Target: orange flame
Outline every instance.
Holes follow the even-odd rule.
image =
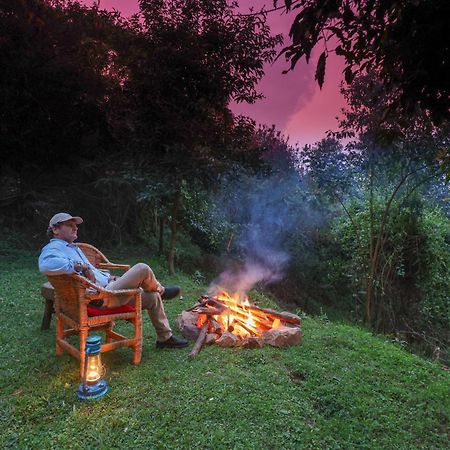
[[[219,325],[222,331],[228,331],[243,338],[250,336],[257,336],[262,335],[263,331],[270,328],[269,320],[256,315],[248,308],[250,304],[247,297],[243,299],[237,294],[230,294],[225,291],[223,291],[215,297],[227,307],[227,311],[219,315],[214,315],[213,318]],[[201,328],[206,320],[206,314],[199,314],[196,325]],[[265,328],[261,323],[266,323]]]

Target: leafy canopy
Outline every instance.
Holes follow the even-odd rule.
[[[393,104],[401,106],[403,110],[409,114],[419,108],[429,112],[435,122],[439,123],[450,118],[450,45],[447,31],[450,14],[450,2],[446,0],[319,0],[284,0],[283,8],[296,14],[289,33],[291,44],[285,47],[281,52],[291,64],[289,70],[293,70],[298,61],[304,57],[308,63],[314,48],[322,46],[323,50],[319,57],[316,70],[316,78],[321,88],[323,84],[326,70],[326,61],[331,52],[344,57],[346,65],[344,72],[347,84],[351,84],[356,74],[375,72],[393,95]],[[281,2],[274,0],[275,8]]]

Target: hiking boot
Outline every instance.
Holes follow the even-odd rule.
[[[164,287],[164,292],[161,296],[161,297],[163,300],[167,300],[172,299],[181,294],[181,290],[180,286],[166,286],[168,287]]]
[[[188,346],[189,342],[187,340],[180,338],[178,338],[172,335],[170,338],[165,341],[161,342],[160,341],[156,341],[156,348],[158,349],[171,348],[182,348]]]

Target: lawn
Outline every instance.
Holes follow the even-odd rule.
[[[86,402],[79,401],[75,394],[80,381],[78,363],[67,355],[56,358],[54,348],[54,319],[49,331],[40,331],[43,308],[39,290],[44,279],[37,271],[35,254],[22,252],[0,258],[0,302],[3,313],[0,328],[0,369],[1,415],[0,448],[59,448],[253,449],[445,449],[449,445],[450,375],[437,364],[411,354],[386,338],[376,337],[364,329],[329,321],[322,317],[303,316],[303,344],[285,349],[225,349],[214,346],[204,348],[194,360],[187,357],[189,349],[155,350],[155,334],[148,317],[144,317],[144,341],[142,363],[133,367],[131,349],[122,349],[102,355],[110,391],[98,401]],[[146,258],[164,283],[176,282],[184,286],[184,300],[168,301],[165,307],[174,328],[176,315],[194,302],[206,287],[183,274],[170,278],[157,260]],[[278,307],[259,295],[263,306]],[[134,262],[143,258],[136,256],[119,261]]]

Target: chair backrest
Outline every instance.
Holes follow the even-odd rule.
[[[88,259],[96,268],[100,269],[115,270],[117,269],[126,271],[129,270],[130,266],[129,264],[121,264],[113,263],[99,250],[95,247],[89,244],[85,243],[77,243],[78,247],[82,250]]]
[[[89,244],[85,243],[77,243],[78,247],[81,249],[88,259],[92,265],[93,265],[98,268],[99,268],[99,264],[104,263],[109,263],[109,261],[105,255],[99,250],[95,247]]]
[[[76,322],[79,323],[86,320],[87,315],[86,308],[81,306],[85,296],[86,287],[81,280],[81,276],[63,274],[65,275],[58,275],[46,276],[54,288],[55,290],[55,306],[57,315],[60,311]]]

